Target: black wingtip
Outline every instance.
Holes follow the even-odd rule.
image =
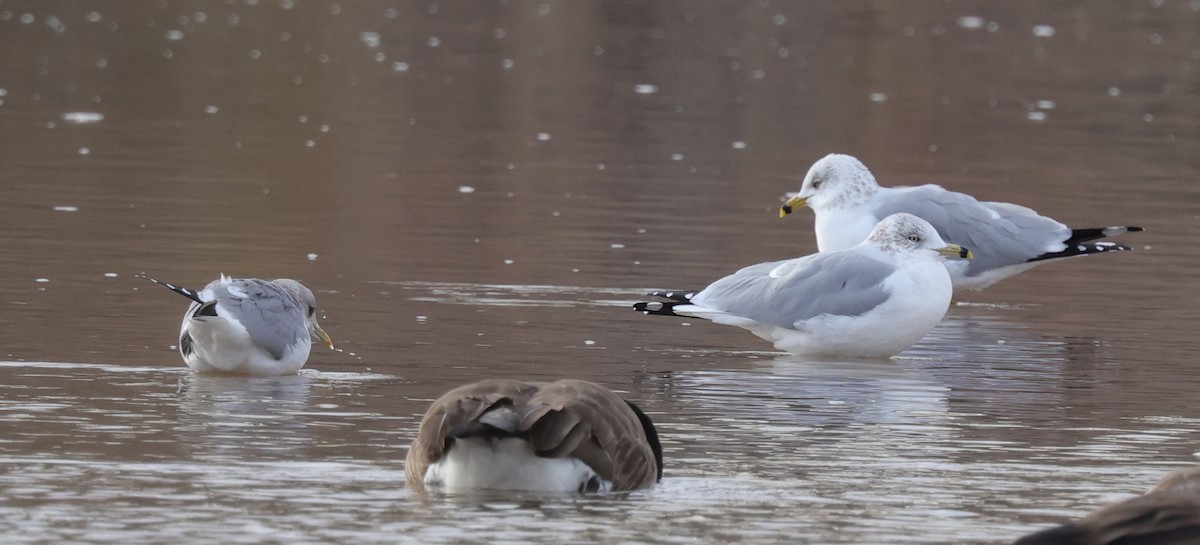
[[[1095,254],[1132,251],[1131,247],[1111,242],[1100,242],[1078,243],[1068,244],[1067,248],[1062,251],[1043,254],[1028,260],[1028,262],[1033,262]]]
[[[198,293],[193,290],[168,283],[148,276],[143,272],[132,275],[135,278],[144,279],[164,287],[184,296],[198,303],[203,304],[206,302],[200,298]]]
[[[670,302],[666,303],[662,302],[638,302],[633,305],[634,310],[647,315],[672,316],[683,317],[682,315],[675,313],[673,309],[680,303],[676,303]]]
[[[1064,243],[1070,245],[1093,241],[1103,238],[1117,236],[1128,233],[1145,231],[1143,228],[1135,226],[1110,226],[1108,227],[1092,228],[1072,229],[1071,235]]]

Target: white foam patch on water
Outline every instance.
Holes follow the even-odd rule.
[[[79,210],[79,208],[75,206],[63,205],[53,206],[53,211],[68,212],[75,212]]]
[[[105,118],[104,114],[97,112],[87,112],[80,111],[76,112],[67,112],[62,114],[62,120],[69,123],[82,124],[97,123],[101,121]]]
[[[974,16],[965,16],[958,19],[957,23],[960,27],[968,29],[978,29],[984,27],[985,21],[982,17]]]

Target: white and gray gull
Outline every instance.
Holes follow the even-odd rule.
[[[183,318],[178,346],[185,363],[196,372],[265,376],[294,374],[305,365],[311,350],[311,336],[315,335],[332,350],[333,344],[329,336],[317,323],[315,295],[299,282],[291,279],[264,280],[255,278],[237,279],[223,275],[198,292],[142,275],[134,275],[168,288],[192,300]]]
[[[776,348],[801,356],[821,356],[837,358],[888,357],[910,347],[932,330],[946,314],[953,292],[949,273],[941,262],[943,257],[970,258],[972,252],[958,245],[945,243],[929,223],[913,215],[900,213],[883,218],[865,240],[846,250],[819,253],[796,259],[751,265],[715,282],[697,292],[660,290],[648,294],[668,301],[635,303],[634,309],[651,315],[690,316],[741,327],[773,343]]]
[[[862,241],[879,220],[891,214],[902,212],[913,214],[930,222],[944,240],[970,247],[976,255],[970,262],[946,261],[956,290],[979,290],[1038,265],[1068,257],[1127,250],[1126,246],[1097,239],[1143,230],[1139,227],[1117,226],[1100,228],[1074,229],[1024,206],[1001,202],[982,202],[967,194],[949,191],[939,186],[930,184],[912,187],[881,187],[863,163],[850,155],[830,154],[816,162],[809,170],[798,193],[789,196],[779,213],[782,217],[805,205],[813,209],[818,249],[823,252],[848,248]]]

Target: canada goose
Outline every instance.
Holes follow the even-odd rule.
[[[657,291],[650,294],[672,301],[635,303],[634,308],[647,314],[695,317],[741,327],[795,355],[838,357],[887,357],[910,347],[935,327],[947,312],[952,296],[951,278],[941,262],[942,257],[969,258],[972,252],[957,245],[945,243],[928,222],[910,214],[896,214],[881,220],[866,240],[847,250],[814,254],[801,258],[749,266],[713,283],[699,292]]]
[[[662,450],[653,422],[634,404],[623,400],[609,390],[591,382],[565,379],[550,383],[521,382],[512,380],[486,380],[455,388],[434,401],[423,419],[417,436],[406,457],[407,480],[414,486],[456,491],[479,490],[514,490],[560,492],[624,491],[650,487],[662,478]]]
[[[180,331],[179,350],[186,364],[196,372],[242,374],[261,376],[293,374],[305,365],[311,350],[311,335],[315,335],[332,350],[333,344],[329,336],[317,323],[314,295],[309,289],[293,279],[263,280],[254,278],[236,279],[223,275],[198,292],[142,275],[136,276],[166,287],[192,300],[184,316]]]
[[[1097,239],[1143,230],[1139,227],[1116,226],[1100,228],[1074,229],[1023,206],[1001,202],[982,202],[967,194],[949,191],[932,184],[913,187],[881,187],[863,163],[850,155],[830,154],[816,162],[809,170],[799,192],[789,198],[779,211],[782,217],[805,205],[813,208],[818,249],[823,252],[850,248],[866,238],[877,221],[891,214],[902,212],[910,213],[929,221],[945,241],[968,245],[979,255],[971,262],[949,261],[944,264],[950,271],[955,290],[978,290],[1040,264],[1067,257],[1126,250],[1130,248],[1110,242],[1092,242]]]
[[[1016,541],[1016,545],[1200,545],[1200,466],[1171,472],[1144,495],[1105,506],[1077,521],[1024,536]]]

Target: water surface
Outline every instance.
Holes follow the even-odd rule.
[[[1198,461],[1197,359],[1200,118],[1200,6],[1193,2],[1142,2],[1110,6],[922,1],[902,3],[489,2],[485,3],[289,2],[86,4],[0,0],[0,330],[0,531],[11,543],[713,543],[998,543],[1147,489],[1162,473]],[[697,288],[744,265],[815,252],[810,212],[776,218],[780,195],[797,189],[809,164],[834,150],[860,156],[886,186],[933,182],[987,199],[1026,204],[1076,227],[1141,224],[1148,232],[1123,237],[1137,251],[1049,265],[962,298],[932,335],[891,361],[813,362],[782,355],[746,332],[701,322],[640,316],[627,308],[647,288]],[[404,455],[427,403],[452,386],[485,377],[594,379],[635,401],[658,422],[667,457],[666,479],[653,490],[599,497],[420,496],[404,487]],[[317,349],[300,376],[262,379],[194,376],[173,349],[185,300],[131,276],[142,273],[196,287],[220,274],[298,278],[316,290],[323,323],[343,351]]]

